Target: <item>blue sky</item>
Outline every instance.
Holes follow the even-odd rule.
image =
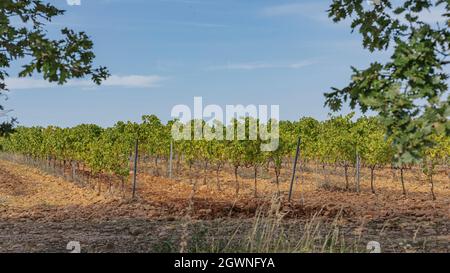
[[[193,96],[202,96],[205,104],[259,104],[280,104],[280,115],[282,119],[296,120],[303,116],[310,116],[320,119],[325,119],[330,111],[323,107],[324,101],[323,93],[329,91],[331,86],[344,87],[350,79],[352,65],[364,69],[371,61],[387,59],[386,53],[371,54],[362,48],[359,34],[351,34],[348,23],[335,24],[327,18],[325,11],[331,1],[237,0],[82,0],[80,6],[69,6],[65,0],[49,1],[68,11],[66,15],[58,18],[49,25],[50,33],[64,26],[88,32],[95,44],[96,63],[107,66],[114,76],[102,87],[94,87],[86,81],[75,81],[62,88],[43,83],[38,76],[27,80],[16,79],[18,68],[13,66],[11,73],[9,99],[2,103],[9,109],[14,109],[12,115],[18,117],[20,125],[48,125],[71,126],[82,123],[94,123],[104,126],[109,126],[120,120],[139,121],[142,114],[156,114],[165,121],[169,119],[172,107],[177,104],[193,105]]]

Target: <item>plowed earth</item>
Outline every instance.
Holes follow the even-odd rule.
[[[138,199],[133,201],[120,195],[129,193],[119,192],[119,185],[102,185],[103,191],[84,185],[47,174],[35,168],[0,160],[0,252],[68,252],[66,246],[69,241],[80,241],[83,252],[157,252],[178,251],[181,235],[189,214],[189,234],[195,234],[200,230],[207,230],[207,236],[218,238],[231,237],[237,227],[251,228],[256,209],[270,201],[277,186],[269,179],[261,179],[258,183],[258,198],[253,197],[253,179],[240,178],[241,188],[240,195],[236,198],[233,175],[225,174],[221,176],[221,190],[217,188],[215,175],[208,176],[205,184],[200,176],[193,179],[197,182],[195,189],[188,178],[169,179],[143,174],[138,175]],[[292,203],[285,202],[282,209],[286,214],[284,225],[304,225],[316,212],[325,223],[339,217],[339,225],[346,238],[357,238],[361,244],[374,240],[379,241],[385,252],[450,252],[450,182],[445,174],[436,179],[435,191],[438,199],[434,202],[430,197],[428,184],[417,177],[407,177],[407,197],[402,196],[400,185],[383,176],[382,170],[376,183],[377,194],[370,193],[370,184],[364,179],[361,193],[332,189],[318,189],[316,184],[320,178],[314,173],[303,173],[302,182],[297,182]],[[283,197],[288,190],[288,183],[282,182],[280,188]]]

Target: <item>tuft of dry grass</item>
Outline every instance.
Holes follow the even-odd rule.
[[[340,228],[342,214],[338,213],[332,221],[327,221],[320,217],[322,210],[316,211],[307,222],[299,222],[294,225],[290,222],[288,226],[284,220],[288,212],[283,208],[281,200],[278,196],[274,195],[270,203],[259,207],[255,216],[252,221],[250,226],[239,225],[229,237],[219,240],[212,238],[209,243],[198,246],[190,251],[195,252],[230,253],[329,253],[362,252],[363,250],[360,246],[360,237],[355,240],[350,244],[345,239],[343,233]]]

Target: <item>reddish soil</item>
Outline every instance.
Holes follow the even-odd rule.
[[[269,173],[263,173],[258,181],[258,198],[253,197],[254,182],[246,172],[241,170],[240,195],[236,196],[234,179],[230,172],[222,172],[218,190],[214,171],[207,173],[206,185],[203,181],[203,173],[198,172],[191,180],[183,171],[184,176],[177,174],[175,180],[146,174],[138,175],[138,200],[130,201],[130,183],[126,184],[127,191],[122,192],[119,181],[101,183],[100,192],[97,184],[82,185],[44,173],[38,169],[5,161],[0,161],[0,252],[66,252],[65,244],[72,240],[82,241],[84,252],[143,252],[176,251],[183,222],[187,215],[192,223],[190,228],[194,230],[202,226],[214,231],[222,236],[230,235],[238,223],[250,224],[259,207],[270,202],[278,190]],[[280,186],[286,225],[297,221],[306,222],[317,212],[324,220],[332,220],[339,216],[339,223],[346,234],[360,238],[364,242],[371,240],[379,240],[385,251],[394,252],[414,251],[423,252],[450,252],[450,182],[444,173],[435,178],[435,189],[437,200],[433,201],[429,193],[429,186],[424,178],[417,174],[407,174],[407,196],[402,196],[400,183],[392,180],[390,173],[383,170],[377,172],[376,194],[370,193],[370,183],[367,176],[363,176],[361,193],[342,190],[344,183],[340,176],[329,174],[327,178],[331,185],[324,189],[318,186],[324,177],[316,173],[305,173],[298,177],[294,192],[293,202],[287,204],[286,197],[289,187],[289,173],[283,174]],[[174,242],[168,249],[160,240]]]

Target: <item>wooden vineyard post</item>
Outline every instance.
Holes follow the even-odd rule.
[[[76,177],[76,165],[75,161],[71,161],[72,175],[72,181],[76,182],[77,178]]]
[[[133,182],[132,198],[135,199],[136,194],[136,190],[137,174],[138,149],[138,144],[139,146],[138,140],[136,140],[135,145],[135,150],[134,165]]]
[[[295,178],[297,163],[300,151],[301,138],[299,137],[297,145],[296,153],[294,162],[293,167],[293,172],[290,187],[288,201],[289,203],[291,200],[293,188],[293,185]]]
[[[172,179],[172,174],[173,158],[173,140],[171,139],[170,145],[170,149],[169,166],[169,179]]]
[[[356,190],[359,194],[360,190],[360,157],[358,152],[357,151],[356,158]]]

